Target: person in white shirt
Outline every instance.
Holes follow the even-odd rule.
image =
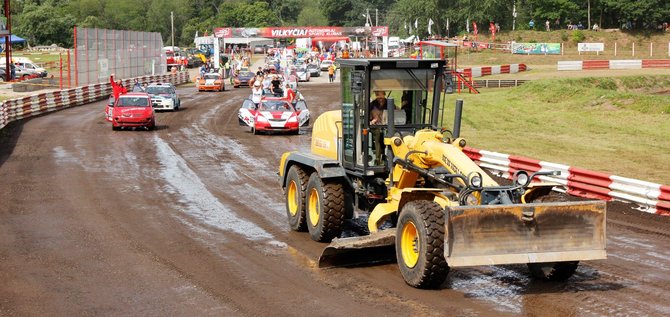
[[[251,96],[252,102],[254,102],[258,107],[258,105],[261,101],[261,100],[263,93],[263,89],[259,81],[256,81],[253,86],[252,90],[252,94]]]

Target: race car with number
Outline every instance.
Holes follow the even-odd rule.
[[[268,133],[273,132],[286,132],[298,134],[300,127],[309,125],[310,117],[310,113],[304,100],[299,100],[294,104],[290,103],[287,99],[278,97],[264,97],[257,105],[250,99],[245,99],[238,113],[239,125],[251,128],[252,133],[257,134],[264,132]]]

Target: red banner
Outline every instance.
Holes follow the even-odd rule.
[[[307,38],[330,37],[353,36],[372,36],[379,37],[388,36],[389,30],[387,26],[379,26],[375,27],[274,27],[252,28],[218,28],[214,29],[214,35],[219,38],[240,37],[255,37],[278,38]]]

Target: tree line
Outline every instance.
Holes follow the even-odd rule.
[[[32,45],[49,45],[53,43],[67,47],[72,45],[73,26],[84,27],[157,32],[161,33],[166,44],[171,37],[171,23],[170,12],[174,14],[175,43],[184,46],[191,44],[196,33],[202,35],[216,27],[317,26],[363,26],[367,22],[380,25],[389,25],[391,34],[404,36],[417,35],[423,38],[428,35],[428,21],[433,20],[432,34],[439,36],[454,35],[464,32],[472,21],[478,21],[481,30],[487,28],[488,22],[498,23],[502,30],[529,29],[528,22],[533,18],[539,27],[546,20],[550,20],[552,26],[566,27],[568,23],[576,24],[580,22],[585,26],[595,22],[602,28],[620,28],[653,32],[666,22],[670,22],[670,1],[666,0],[315,0],[274,0],[260,1],[238,0],[11,0],[12,32],[29,40]]]

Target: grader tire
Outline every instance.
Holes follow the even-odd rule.
[[[449,272],[449,268],[444,257],[444,241],[445,237],[444,226],[444,211],[436,202],[419,200],[410,202],[404,205],[400,214],[396,231],[396,255],[401,273],[406,283],[411,286],[424,289],[439,287],[445,280]]]
[[[569,261],[567,262],[558,262],[536,263],[528,263],[527,265],[532,277],[538,280],[549,281],[564,281],[570,278],[575,272],[578,266],[579,261]],[[530,201],[534,203],[543,203],[564,201],[558,193],[549,191],[545,193],[538,195]]]
[[[307,174],[298,165],[294,165],[289,168],[287,175],[286,188],[286,207],[289,225],[292,230],[297,231],[307,231],[306,221],[305,206],[307,185],[309,178]]]
[[[571,261],[567,262],[562,262],[540,263],[528,263],[528,267],[533,278],[540,280],[547,281],[564,281],[568,279],[573,275],[576,270],[578,266],[579,261]]]
[[[345,199],[342,184],[335,182],[324,182],[317,173],[312,173],[307,184],[306,199],[306,219],[307,227],[312,239],[319,242],[330,242],[333,238],[338,237],[341,233],[345,214],[344,205]]]

